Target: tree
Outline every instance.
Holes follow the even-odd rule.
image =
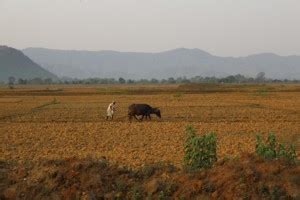
[[[169,82],[165,79],[163,79],[159,82],[164,83],[166,83]]]
[[[126,80],[124,78],[120,77],[119,80],[120,85],[121,84],[125,84],[126,82]]]
[[[18,80],[18,84],[23,85],[27,84],[27,80],[25,79],[23,79],[19,78]]]
[[[132,84],[136,82],[135,81],[131,79],[128,79],[127,82],[128,84]]]
[[[10,76],[8,79],[8,83],[10,86],[14,85],[16,79],[14,78],[16,77]]]
[[[191,83],[191,81],[185,77],[181,80],[181,83]]]
[[[54,81],[50,78],[46,78],[44,81],[45,84],[52,84],[53,82]]]
[[[170,84],[176,83],[175,79],[173,77],[169,77],[171,78],[168,78],[168,83],[172,83]]]
[[[153,83],[158,83],[160,82],[156,79],[152,78],[150,82]]]
[[[145,79],[141,79],[137,82],[145,84],[149,83],[149,80]]]
[[[31,84],[35,84],[40,85],[38,84],[43,84],[43,80],[42,79],[37,77],[37,78],[32,79],[30,82]]]
[[[228,76],[223,79],[221,79],[222,82],[227,83],[232,83],[236,82],[236,80],[235,76],[231,75],[229,76]]]
[[[203,77],[199,76],[194,76],[196,77],[193,77],[189,80],[193,83],[198,83],[203,82]]]
[[[238,83],[245,82],[247,80],[246,77],[240,74],[237,74],[236,76],[235,74],[235,78]]]
[[[265,72],[260,72],[256,75],[256,79],[255,77],[256,81],[260,82],[264,82],[265,80]]]

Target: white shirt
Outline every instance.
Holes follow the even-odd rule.
[[[115,107],[116,106],[112,103],[110,103],[107,109],[107,116],[112,117],[114,113]]]

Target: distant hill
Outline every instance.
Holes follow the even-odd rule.
[[[0,81],[4,81],[6,82],[10,76],[16,77],[16,81],[19,78],[26,79],[41,78],[43,79],[48,78],[57,79],[57,76],[52,73],[51,73],[44,69],[22,53],[23,52],[16,49],[5,46],[0,46]]]
[[[56,50],[40,48],[27,48],[22,51],[32,59],[46,69],[60,76],[64,76],[82,78],[92,77],[109,78],[107,77],[116,78],[120,77],[136,79],[143,78],[163,78],[184,76],[188,77],[195,76],[216,76],[218,77],[236,74],[242,74],[248,76],[254,76],[261,71],[265,72],[268,78],[273,78],[282,79],[286,78],[291,79],[300,79],[300,56],[280,56],[270,53],[258,54],[245,57],[220,57],[212,55],[199,49],[189,49],[181,48],[158,53],[119,52],[115,51],[85,51],[63,50]]]

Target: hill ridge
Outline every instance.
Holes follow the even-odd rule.
[[[257,73],[264,71],[269,78],[282,79],[300,79],[300,56],[282,56],[271,53],[263,53],[240,57],[226,57],[216,56],[197,48],[190,49],[186,48],[178,48],[155,53],[139,52],[126,52],[106,50],[98,51],[72,50],[59,50],[43,48],[25,48],[23,52],[46,69],[60,76],[64,76],[76,78],[101,77],[102,78],[116,78],[120,77],[137,79],[142,78],[163,78],[184,76],[188,77],[197,76],[226,76],[236,74],[242,74],[248,76],[256,76]]]
[[[11,75],[17,79],[21,78],[26,79],[40,78],[44,79],[46,78],[57,79],[57,76],[43,68],[35,62],[30,59],[30,58],[21,51],[8,46],[2,45],[0,45],[0,81],[2,81],[6,82]]]

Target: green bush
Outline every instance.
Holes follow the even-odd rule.
[[[214,133],[210,133],[203,135],[196,135],[196,132],[194,128],[190,125],[189,124],[186,128],[186,140],[184,146],[184,162],[185,168],[192,170],[194,170],[202,168],[207,168],[211,167],[213,163],[217,160],[216,145],[216,138]]]
[[[131,199],[134,200],[142,200],[143,198],[143,192],[142,187],[138,185],[134,185],[131,189]]]
[[[256,138],[256,154],[266,159],[272,159],[281,158],[285,159],[290,162],[295,162],[296,158],[296,153],[295,146],[293,145],[289,145],[289,147],[285,146],[282,144],[277,142],[276,139],[275,135],[272,133],[270,133],[267,138],[266,142],[263,141],[261,135],[257,135]]]

